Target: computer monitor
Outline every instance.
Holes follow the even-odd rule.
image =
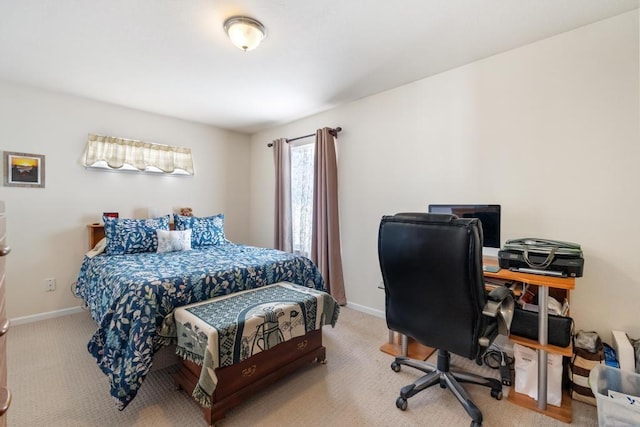
[[[454,214],[461,218],[479,218],[482,226],[484,240],[483,249],[483,255],[492,256],[497,256],[501,243],[500,229],[501,221],[501,205],[445,204],[430,204],[427,210],[431,213],[441,213]]]

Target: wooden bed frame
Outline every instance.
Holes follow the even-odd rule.
[[[226,411],[238,405],[261,390],[287,375],[307,364],[316,361],[326,364],[326,349],[322,344],[322,330],[319,329],[280,344],[271,349],[259,353],[237,364],[215,370],[218,381],[217,386],[211,398],[212,404],[210,408],[203,407],[204,416],[209,425],[213,425],[225,416]],[[198,381],[202,367],[190,361],[180,359],[177,372],[173,375],[177,389],[183,389],[191,395]]]

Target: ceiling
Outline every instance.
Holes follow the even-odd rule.
[[[248,134],[317,113],[364,97],[637,8],[640,0],[377,0],[123,0],[0,0],[0,79],[71,94],[156,113],[204,123]],[[260,47],[248,53],[233,46],[222,29],[223,20],[234,15],[246,15],[262,21],[269,34]]]

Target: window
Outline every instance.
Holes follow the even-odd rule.
[[[315,147],[315,143],[291,145],[291,192],[292,226],[293,253],[309,257],[311,252],[312,220],[313,200],[314,155]]]

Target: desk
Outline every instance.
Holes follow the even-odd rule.
[[[566,278],[522,273],[503,269],[495,273],[484,272],[484,277],[521,282],[538,288],[539,323],[538,328],[540,332],[538,342],[510,334],[509,339],[519,344],[536,349],[538,362],[538,400],[531,399],[526,395],[515,392],[515,388],[510,390],[508,400],[521,406],[531,409],[570,424],[572,420],[572,407],[570,395],[563,391],[561,407],[547,406],[547,356],[549,352],[571,357],[573,351],[571,343],[568,347],[559,347],[548,344],[548,299],[550,291],[554,294],[553,296],[560,301],[569,300],[569,291],[575,289],[575,278]],[[486,264],[497,264],[496,260],[485,259]]]
[[[538,293],[538,304],[540,312],[539,321],[539,337],[538,341],[512,335],[508,338],[516,343],[536,349],[538,360],[538,401],[532,399],[526,395],[516,392],[514,387],[509,392],[508,400],[519,405],[567,423],[572,423],[572,407],[570,395],[563,391],[561,406],[547,406],[547,356],[549,352],[571,357],[573,351],[571,343],[568,347],[559,347],[548,344],[548,299],[550,290],[558,301],[569,300],[569,291],[575,289],[575,279],[522,273],[503,269],[496,272],[483,272],[484,277],[508,281],[514,281],[537,287]],[[404,337],[407,343],[399,343],[390,330],[389,342],[384,344],[380,349],[385,352],[394,355],[406,354],[410,357],[423,360],[420,348],[433,350]],[[484,265],[497,265],[498,261],[494,258],[484,258]]]

